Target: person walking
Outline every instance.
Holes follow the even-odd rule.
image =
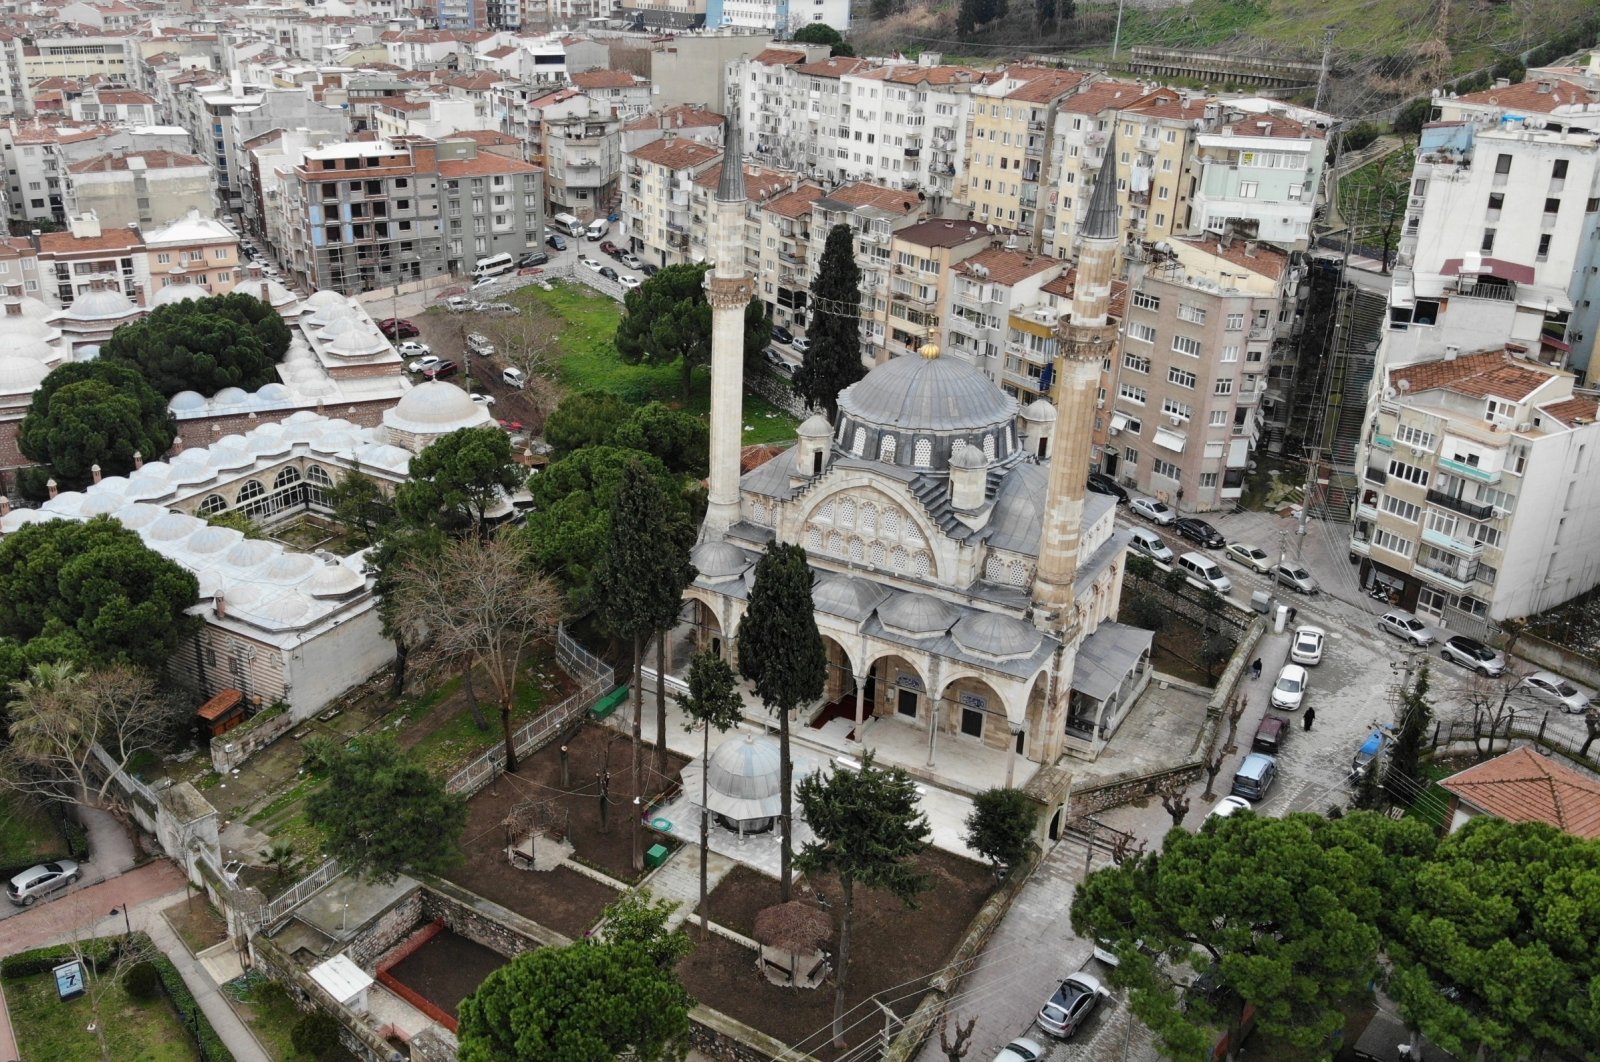
[[[1261,658],[1257,658],[1251,665],[1251,674],[1252,680],[1259,679],[1262,673],[1263,667]]]
[[[1287,610],[1287,619],[1288,625],[1293,626],[1297,616],[1297,609],[1291,605]]]
[[[1307,706],[1304,711],[1303,718],[1303,729],[1308,732],[1312,730],[1315,716],[1315,707]]]

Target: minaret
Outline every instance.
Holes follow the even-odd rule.
[[[1070,315],[1061,319],[1056,326],[1058,349],[1054,365],[1054,400],[1057,418],[1034,589],[1035,623],[1065,633],[1075,625],[1075,581],[1098,390],[1103,361],[1113,347],[1116,330],[1109,317],[1110,286],[1116,269],[1121,234],[1117,205],[1116,136],[1112,132],[1081,231]]]
[[[712,314],[710,449],[708,507],[701,531],[701,540],[714,540],[739,519],[739,485],[742,432],[742,388],[745,311],[755,287],[746,270],[744,241],[746,199],[736,114],[730,114],[725,132],[722,168],[710,219],[711,231],[708,242],[715,261],[704,282]]]

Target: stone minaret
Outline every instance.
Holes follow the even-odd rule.
[[[1057,421],[1033,594],[1037,624],[1066,634],[1075,627],[1077,613],[1074,590],[1097,398],[1103,360],[1113,348],[1116,330],[1108,315],[1111,282],[1116,270],[1121,235],[1117,206],[1116,137],[1111,135],[1081,231],[1071,311],[1056,324],[1058,350],[1054,364],[1054,399]]]
[[[710,220],[710,247],[715,264],[705,277],[706,294],[712,311],[711,406],[708,508],[700,535],[704,541],[717,538],[739,519],[739,485],[742,432],[742,383],[745,309],[755,289],[746,269],[744,240],[746,199],[736,115],[730,114],[725,132],[722,168]]]

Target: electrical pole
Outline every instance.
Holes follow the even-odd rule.
[[[1111,54],[1110,66],[1114,67],[1116,63],[1120,44],[1120,31],[1122,22],[1125,0],[1119,0],[1117,12],[1117,16],[1114,33],[1113,50]]]
[[[1308,532],[1308,524],[1312,502],[1318,484],[1317,475],[1319,465],[1320,447],[1313,446],[1308,449],[1307,458],[1307,474],[1302,503],[1297,521],[1295,555],[1298,562],[1302,556],[1305,536]]]
[[[1323,39],[1323,48],[1319,78],[1313,109],[1320,111],[1324,103],[1328,81],[1330,76],[1332,48],[1336,32],[1336,26],[1330,25],[1325,28]]]

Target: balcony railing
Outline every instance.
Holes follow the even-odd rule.
[[[1438,464],[1440,468],[1452,474],[1488,484],[1498,483],[1501,479],[1501,473],[1499,469],[1486,469],[1446,458],[1438,458]]]
[[[1477,563],[1473,561],[1453,565],[1441,563],[1437,561],[1419,561],[1413,566],[1413,573],[1425,579],[1445,586],[1458,592],[1467,592],[1472,588],[1476,575]]]
[[[1429,489],[1426,494],[1428,502],[1481,521],[1494,517],[1494,510],[1492,506],[1471,502],[1434,489]]]
[[[1423,543],[1475,560],[1483,554],[1484,543],[1463,541],[1432,528],[1424,528],[1422,535]]]
[[[1386,470],[1369,466],[1363,470],[1363,477],[1369,482],[1380,484],[1387,484],[1387,475]]]

